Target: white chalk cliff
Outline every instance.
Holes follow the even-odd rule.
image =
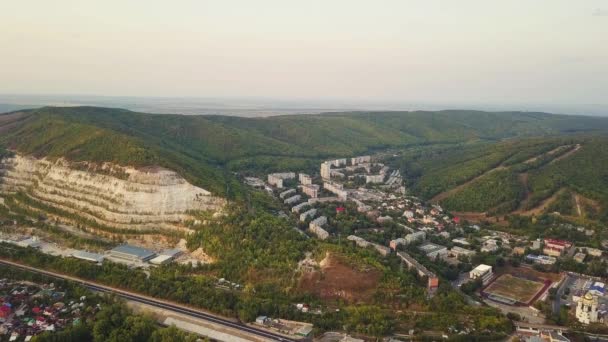
[[[184,221],[192,219],[191,210],[204,210],[219,211],[224,204],[224,200],[218,197],[212,196],[210,192],[189,183],[174,171],[158,168],[139,169],[119,166],[108,163],[96,166],[86,163],[72,163],[62,159],[54,161],[26,156],[17,155],[0,161],[0,193],[14,193],[20,191],[28,195],[33,201],[57,208],[97,222],[106,226],[127,229],[148,229],[152,228],[171,229],[182,229]]]

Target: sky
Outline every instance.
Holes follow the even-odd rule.
[[[257,97],[283,99],[340,99],[356,101],[479,104],[523,104],[608,105],[608,3],[604,0],[506,0],[500,1],[474,0],[368,1],[346,0],[283,0],[159,1],[5,0],[0,2],[0,94],[72,94],[118,96],[214,97]]]

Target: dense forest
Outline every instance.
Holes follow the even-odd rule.
[[[73,160],[99,162],[106,161],[135,166],[160,165],[177,171],[192,182],[218,194],[240,196],[243,190],[231,172],[236,171],[252,173],[289,169],[312,169],[321,158],[347,156],[394,147],[433,145],[494,141],[510,138],[579,132],[596,132],[608,130],[608,119],[521,112],[504,112],[496,113],[473,111],[405,112],[372,112],[328,113],[320,115],[296,115],[267,118],[249,118],[218,116],[198,116],[147,114],[118,109],[91,107],[47,107],[0,115],[0,144],[23,153],[54,158],[63,157]],[[496,155],[488,155],[483,162],[491,165],[505,161],[499,151]],[[461,176],[465,178],[475,175],[475,165],[468,165],[471,171]],[[508,158],[519,158],[515,154]]]

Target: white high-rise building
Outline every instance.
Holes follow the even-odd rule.
[[[320,172],[322,179],[327,180],[329,180],[331,177],[331,163],[327,162],[323,162],[321,165]]]

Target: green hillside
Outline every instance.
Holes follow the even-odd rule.
[[[398,162],[414,192],[453,211],[486,213],[490,215],[502,215],[512,213],[526,215],[536,215],[556,211],[563,215],[594,220],[608,221],[608,168],[608,136],[597,134],[576,134],[519,139],[511,139],[495,143],[475,143],[438,146],[406,150],[399,158]]]
[[[408,112],[362,112],[283,116],[267,118],[247,118],[223,116],[198,116],[147,114],[118,109],[91,107],[47,107],[0,115],[0,144],[20,152],[37,156],[64,157],[77,161],[114,162],[124,165],[140,166],[159,165],[176,170],[192,182],[219,194],[239,195],[240,188],[231,171],[262,172],[290,168],[311,169],[321,158],[352,155],[389,147],[397,147],[482,142],[486,144],[508,138],[608,130],[608,120],[601,118],[554,115],[539,113],[507,112],[495,113],[472,111]],[[485,156],[483,162],[492,165],[517,156],[498,151],[492,155]],[[480,171],[473,165],[472,156],[465,156],[470,161],[462,180]],[[431,194],[461,180],[446,180],[434,190],[421,187]]]

